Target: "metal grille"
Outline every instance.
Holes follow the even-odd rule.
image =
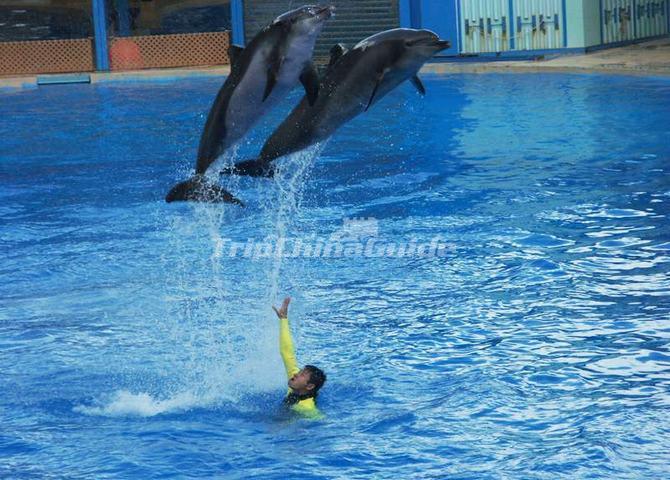
[[[643,38],[663,35],[668,33],[667,7],[668,0],[636,0],[634,8],[635,38]]]
[[[668,33],[668,4],[670,0],[603,0],[601,13],[603,40],[605,44],[632,40],[663,35]]]
[[[350,46],[371,35],[387,29],[396,28],[400,25],[398,0],[332,0],[326,3],[336,6],[335,16],[328,21],[318,39],[315,48],[315,56],[317,60],[323,62],[328,58],[330,48],[335,44],[340,42]],[[255,36],[258,31],[271,22],[279,15],[291,9],[301,6],[301,2],[282,0],[246,0],[244,4],[244,17],[245,39],[247,43]]]
[[[484,0],[476,2],[469,0],[460,0],[460,10],[463,21],[462,36],[462,53],[498,52],[510,50],[509,36],[510,28],[509,0]]]
[[[633,9],[633,0],[602,0],[602,23],[603,43],[609,43],[625,41],[634,39],[633,23],[631,22]]]
[[[126,70],[152,68],[216,65],[228,64],[229,32],[203,33],[122,37],[112,38],[109,45],[110,57],[110,66],[112,70]]]
[[[562,35],[563,21],[562,0],[481,0],[476,2],[472,0],[460,0],[460,7],[462,22],[461,28],[462,36],[462,53],[499,52],[511,50],[525,50],[554,49],[563,47]]]
[[[94,70],[93,45],[91,37],[84,39],[51,40],[37,41],[7,42],[0,42],[0,75],[15,75],[45,73],[87,72]]]
[[[514,0],[513,5],[516,25],[515,32],[515,50],[557,49],[563,47],[561,35],[563,22],[562,4],[560,0]]]

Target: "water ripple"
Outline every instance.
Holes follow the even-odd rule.
[[[328,144],[282,161],[277,180],[226,178],[227,186],[249,201],[246,210],[217,205],[164,205],[165,189],[189,173],[207,108],[221,83],[218,79],[147,84],[67,86],[4,95],[0,113],[0,141],[0,244],[2,248],[0,301],[1,477],[117,478],[122,477],[282,478],[297,472],[304,478],[665,478],[670,464],[670,323],[670,209],[668,183],[670,89],[665,80],[581,75],[485,75],[427,79],[429,102],[404,86],[341,129]],[[450,247],[441,257],[230,258],[221,247],[225,241],[245,242],[279,234],[328,239],[350,218],[374,218],[379,242],[441,239]],[[299,361],[324,366],[329,379],[318,401],[327,418],[316,424],[289,417],[280,407],[286,384],[277,348],[277,324],[269,305],[285,294],[293,295],[292,322]],[[280,107],[226,161],[252,157],[283,114]],[[63,121],[64,104],[74,113]]]

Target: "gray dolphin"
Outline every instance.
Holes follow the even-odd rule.
[[[347,52],[340,43],[331,49],[331,62],[319,86],[319,95],[312,106],[306,97],[300,103],[278,127],[264,144],[258,159],[240,162],[221,173],[257,176],[272,176],[274,172],[273,161],[277,158],[303,149],[328,138],[341,126],[369,108],[405,80],[410,79],[420,93],[425,95],[425,90],[417,75],[423,64],[440,51],[449,47],[451,43],[440,39],[435,33],[428,30],[420,30],[399,28],[378,33],[363,40]]]
[[[165,197],[167,202],[191,200],[213,202],[242,203],[223,188],[206,180],[205,173],[218,157],[243,137],[261,116],[290,91],[300,79],[305,88],[309,103],[315,103],[318,93],[318,76],[311,59],[315,42],[325,22],[333,13],[334,7],[308,5],[282,14],[255,36],[246,48],[231,46],[231,72],[218,93],[209,113],[199,144],[195,176],[174,186]]]

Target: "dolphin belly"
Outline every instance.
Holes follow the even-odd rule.
[[[247,70],[232,93],[224,117],[226,133],[225,143],[228,147],[238,142],[251,128],[267,109],[272,108],[279,96],[282,92],[274,91],[264,102],[263,95],[266,85],[266,76],[267,64],[263,55],[260,51],[253,59]],[[275,90],[282,90],[281,86]]]

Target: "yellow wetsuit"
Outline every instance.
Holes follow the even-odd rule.
[[[300,371],[296,358],[292,339],[290,331],[288,318],[280,318],[280,352],[286,371],[288,379]],[[315,399],[312,397],[301,399],[290,406],[291,410],[303,416],[311,418],[321,418],[322,415],[316,406]],[[289,386],[287,396],[292,394],[293,391]]]

